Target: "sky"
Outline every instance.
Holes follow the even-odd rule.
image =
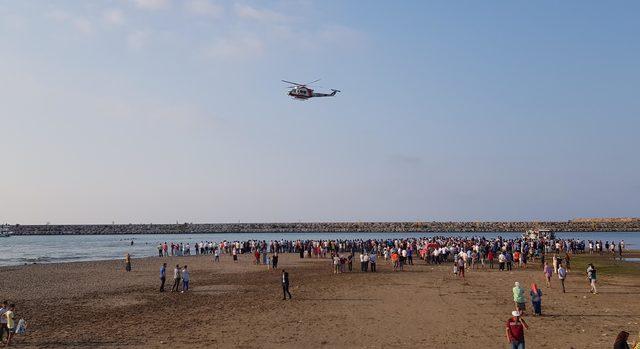
[[[222,222],[566,220],[579,217],[624,217],[640,215],[640,35],[640,2],[552,1],[520,2],[490,1],[319,1],[119,0],[73,1],[0,0],[0,222],[30,224]],[[336,97],[298,101],[290,99],[282,79],[305,82],[320,78],[316,91],[342,90]]]

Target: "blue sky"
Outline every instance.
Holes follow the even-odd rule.
[[[305,1],[126,0],[41,2],[42,1],[0,1],[0,134],[0,221],[14,223],[90,223],[324,221],[566,219],[597,216],[637,216],[640,211],[639,117],[640,49],[640,5],[636,2],[567,2]],[[309,81],[322,77],[317,90],[340,89],[338,97],[301,102],[288,99],[282,80]]]

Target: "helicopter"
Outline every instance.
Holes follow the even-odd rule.
[[[335,96],[337,92],[341,90],[331,89],[332,93],[320,93],[314,92],[314,90],[306,86],[322,80],[317,78],[317,80],[304,84],[283,80],[281,81],[293,85],[288,87],[292,89],[288,91],[288,95],[295,99],[302,100],[306,100],[313,97],[331,97]]]

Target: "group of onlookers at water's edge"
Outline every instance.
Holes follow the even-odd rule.
[[[403,271],[406,265],[413,265],[414,255],[429,264],[453,263],[453,272],[456,277],[463,279],[469,270],[486,270],[509,271],[526,269],[527,265],[539,261],[547,288],[551,288],[553,275],[557,276],[562,292],[566,292],[565,282],[571,269],[571,262],[573,254],[616,252],[622,257],[624,242],[618,244],[598,241],[556,240],[551,241],[487,239],[483,238],[435,237],[434,238],[382,240],[344,240],[266,241],[253,240],[241,242],[203,242],[194,244],[193,249],[196,255],[212,254],[214,262],[219,262],[221,254],[230,254],[234,262],[238,262],[239,255],[250,254],[255,265],[267,265],[269,269],[278,269],[278,253],[298,253],[300,258],[328,258],[334,274],[353,272],[353,259],[360,259],[360,272],[376,272],[379,257],[392,265],[394,271]],[[526,290],[516,281],[513,288],[514,309],[506,325],[506,339],[512,348],[524,348],[524,331],[529,328],[523,317],[526,311]],[[183,293],[189,290],[190,275],[187,267],[177,264],[173,272],[173,285],[170,291]],[[189,244],[165,243],[158,246],[158,256],[178,256],[191,255],[192,250]],[[534,316],[541,316],[543,292],[536,283],[532,283],[528,293]],[[590,292],[597,295],[597,268],[591,263],[587,266],[586,274]],[[283,289],[283,299],[292,298],[289,289],[289,274],[283,270],[280,282]],[[160,269],[160,293],[165,291],[167,264],[163,263]],[[615,348],[627,348],[628,333],[623,331],[618,336]],[[125,269],[131,271],[130,258],[127,255]]]

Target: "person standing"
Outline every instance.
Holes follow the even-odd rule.
[[[465,277],[465,264],[466,264],[463,258],[459,258],[458,261],[458,276],[464,279]]]
[[[508,251],[507,251],[505,255],[506,265],[507,272],[512,270],[513,258],[512,254]]]
[[[364,262],[364,272],[368,272],[369,262],[369,255],[365,250],[363,258]]]
[[[186,264],[182,270],[182,293],[183,293],[189,290],[189,285],[190,277],[189,272],[187,268],[187,266]]]
[[[215,248],[214,253],[214,262],[219,262],[220,260],[220,248]]]
[[[406,265],[408,253],[406,248],[403,248],[401,252],[400,265],[400,270],[403,270],[405,263]]]
[[[3,316],[6,320],[7,332],[7,336],[6,347],[10,346],[11,342],[12,339],[16,329],[14,317],[15,317],[14,310],[15,312],[15,304],[10,304],[12,305],[9,305]]]
[[[283,300],[286,300],[286,296],[288,295],[290,300],[291,298],[292,300],[291,292],[290,294],[289,287],[289,274],[284,269],[282,272],[282,280],[281,278],[282,283],[283,295]]]
[[[181,279],[181,273],[180,266],[178,265],[175,266],[173,277],[174,280],[173,285],[171,291],[174,292],[179,292],[179,290]]]
[[[500,271],[504,271],[505,267],[506,258],[503,252],[500,252],[499,256],[498,254],[498,259],[499,269]]]
[[[273,269],[277,269],[278,265],[278,260],[279,256],[278,255],[278,251],[274,252],[272,260],[273,265]]]
[[[491,250],[490,250],[487,255],[487,257],[489,264],[490,269],[493,269],[494,267],[494,261],[495,253]]]
[[[617,248],[618,246],[618,254],[621,261],[623,259],[623,255],[622,253],[623,251],[624,241],[622,241],[618,244]]]
[[[164,262],[160,269],[160,279],[161,283],[160,288],[160,292],[164,292],[165,291],[164,287],[166,279],[166,268],[167,264],[165,263]]]
[[[541,312],[541,301],[542,293],[535,283],[532,283],[530,293],[532,305],[534,311],[534,315],[539,316],[537,315],[542,315]]]
[[[560,263],[558,270],[558,277],[561,283],[562,287],[562,292],[565,293],[566,293],[565,288],[565,280],[567,275],[567,271]]]
[[[370,264],[371,272],[376,272],[376,269],[377,255],[375,251],[372,251],[370,255],[369,260]]]
[[[595,266],[591,263],[590,263],[587,269],[587,276],[590,283],[590,292],[594,294],[597,294],[596,282],[597,278],[597,272]]]
[[[131,270],[131,258],[129,253],[126,253],[125,258],[125,268],[127,272],[130,272]]]
[[[512,312],[512,317],[507,321],[506,326],[506,335],[508,343],[511,345],[511,349],[525,349],[525,343],[524,330],[529,328],[525,321],[521,316],[522,314],[516,310]]]
[[[551,267],[551,265],[550,267],[546,261],[544,264],[543,271],[545,278],[547,286],[547,287],[551,288],[551,286],[550,282],[553,271]]]
[[[526,309],[525,300],[524,289],[520,286],[519,282],[515,282],[513,289],[512,288],[513,294],[513,298],[516,308],[518,311],[523,313]]]
[[[4,315],[8,310],[8,301],[4,300],[0,305],[0,341],[1,343],[5,332],[8,332],[7,325],[7,319]]]

